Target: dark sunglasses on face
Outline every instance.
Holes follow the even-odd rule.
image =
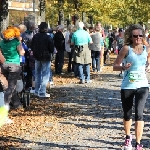
[[[143,35],[132,35],[133,38],[143,37]]]

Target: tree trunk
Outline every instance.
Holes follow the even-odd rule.
[[[8,27],[8,0],[0,0],[0,32],[4,30]]]
[[[45,22],[45,9],[46,1],[44,0],[39,0],[40,2],[40,16],[41,22]]]

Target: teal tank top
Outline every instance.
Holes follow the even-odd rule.
[[[148,80],[146,76],[146,71],[145,73],[147,58],[148,54],[146,50],[146,48],[147,47],[143,46],[143,50],[142,54],[137,54],[133,51],[131,47],[129,45],[129,49],[128,54],[125,59],[124,57],[124,59],[123,62],[125,66],[126,63],[130,63],[132,64],[130,68],[129,69],[124,71],[124,76],[122,82],[121,89],[135,89],[143,87],[149,87],[148,82]]]

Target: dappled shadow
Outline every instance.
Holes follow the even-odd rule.
[[[90,116],[101,118],[109,118],[122,117],[120,114],[122,113],[121,106],[120,95],[120,91],[110,90],[111,89],[97,88],[82,87],[75,85],[72,87],[56,87],[51,89],[51,98],[49,99],[41,99],[33,98],[31,105],[21,112],[18,113],[19,109],[18,111],[11,111],[12,116],[23,116],[30,115],[32,112],[32,116],[45,115],[51,115],[59,117],[65,117],[74,115],[79,116],[81,115]]]
[[[115,143],[113,139],[112,142],[109,142],[105,140],[93,139],[85,139],[83,140],[90,141],[98,142],[102,143],[107,144],[105,145],[107,146],[105,146],[100,148],[102,149],[106,149],[107,148],[109,150],[109,149],[114,150],[120,150],[120,148],[114,148],[114,145],[120,145],[121,147],[120,143],[115,141]],[[109,144],[113,146],[110,146],[112,147],[106,145]],[[121,138],[121,137],[120,136],[120,138]]]
[[[3,150],[9,149],[10,150],[32,150],[34,149],[43,150],[43,148],[44,146],[44,149],[59,148],[63,149],[74,150],[75,147],[75,150],[80,150],[82,148],[87,148],[85,149],[92,148],[101,148],[96,146],[95,147],[91,146],[84,146],[76,144],[71,144],[73,145],[67,144],[59,144],[51,142],[37,142],[29,140],[21,139],[23,138],[18,138],[10,136],[6,136],[8,137],[0,137],[0,142],[1,144],[0,149]],[[18,143],[18,145],[17,146],[13,146],[12,142],[13,143]],[[27,144],[29,148],[23,148],[26,147],[26,144]],[[7,142],[11,143],[12,144],[8,144]],[[5,146],[5,141],[7,144]]]
[[[117,74],[101,73],[99,74],[91,74],[91,78],[95,80],[93,81],[101,81],[106,82],[104,81],[114,82],[118,82],[119,80],[119,82],[123,80],[121,79],[123,78],[119,77],[119,73]]]
[[[78,116],[82,115],[95,117],[98,118],[122,118],[122,114],[123,114],[121,105],[120,94],[120,90],[113,90],[102,88],[95,88],[85,87],[74,85],[72,86],[74,87],[56,87],[51,89],[51,98],[47,99],[43,99],[33,98],[33,99],[30,106],[23,110],[19,111],[14,110],[10,112],[12,116],[23,116],[30,115],[34,116],[49,115],[59,117],[57,118],[63,117],[74,116],[74,115]],[[146,105],[145,118],[150,119],[149,115],[150,111],[149,109],[149,105]],[[149,103],[149,99],[148,98],[147,103],[148,104]]]
[[[31,105],[24,109],[12,110],[9,115],[14,118],[14,121],[16,116],[18,120],[23,123],[25,121],[20,118],[27,119],[31,117],[30,121],[34,120],[34,122],[38,129],[37,123],[40,122],[42,128],[38,128],[44,132],[41,133],[45,134],[44,130],[49,134],[49,132],[53,134],[50,136],[60,136],[59,133],[53,135],[54,130],[59,130],[57,129],[66,126],[67,128],[71,127],[78,133],[75,138],[76,139],[82,136],[82,141],[78,142],[74,141],[65,141],[65,136],[72,137],[71,132],[63,131],[66,128],[61,129],[62,133],[63,139],[54,142],[54,140],[50,141],[43,140],[44,135],[41,134],[42,139],[34,139],[34,137],[28,139],[28,140],[21,138],[7,136],[3,136],[0,140],[0,144],[2,142],[7,144],[10,142],[12,145],[9,146],[16,150],[20,145],[20,149],[21,148],[27,147],[28,144],[32,146],[33,149],[40,149],[40,147],[45,147],[48,149],[53,149],[57,148],[61,149],[76,150],[86,149],[87,150],[91,148],[98,150],[110,149],[119,150],[124,141],[124,136],[122,119],[123,115],[120,96],[120,88],[118,88],[121,80],[122,80],[117,74],[113,74],[109,73],[104,73],[96,74],[92,73],[91,76],[94,81],[90,84],[78,84],[73,83],[56,86],[50,89],[51,97],[46,99],[42,99],[34,97],[32,99]],[[150,110],[150,103],[148,98],[144,112],[144,117],[146,121],[145,126],[144,134],[144,139],[142,142],[147,149],[150,144],[149,138],[150,138],[149,130]],[[55,121],[54,123],[47,119],[51,117],[57,118],[57,125],[55,129]],[[36,132],[40,133],[37,128],[37,131],[35,126],[29,128],[30,123],[25,125],[27,125],[28,130],[33,130]],[[64,75],[61,76],[64,79],[71,78]],[[14,143],[18,143],[18,147],[12,144]],[[44,116],[46,116],[44,120],[40,119]],[[103,86],[101,86],[101,82],[98,81],[103,81]],[[23,131],[20,136],[24,136]],[[90,143],[88,142],[94,142],[93,145]],[[134,132],[134,128],[130,131]],[[97,134],[93,136],[92,133]],[[102,138],[106,135],[105,139]],[[52,127],[54,129],[50,131]],[[83,136],[79,134],[84,134]],[[93,146],[88,146],[90,144]],[[6,147],[1,147],[4,149]],[[102,136],[98,134],[102,134]],[[117,148],[115,147],[117,144]],[[47,128],[46,130],[43,129]],[[134,113],[133,116],[134,119]],[[91,132],[88,131],[91,130]]]

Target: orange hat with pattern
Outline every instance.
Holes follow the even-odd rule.
[[[20,37],[20,30],[16,27],[8,27],[8,29],[4,30],[3,33],[4,38],[8,40],[11,39],[15,38]]]

